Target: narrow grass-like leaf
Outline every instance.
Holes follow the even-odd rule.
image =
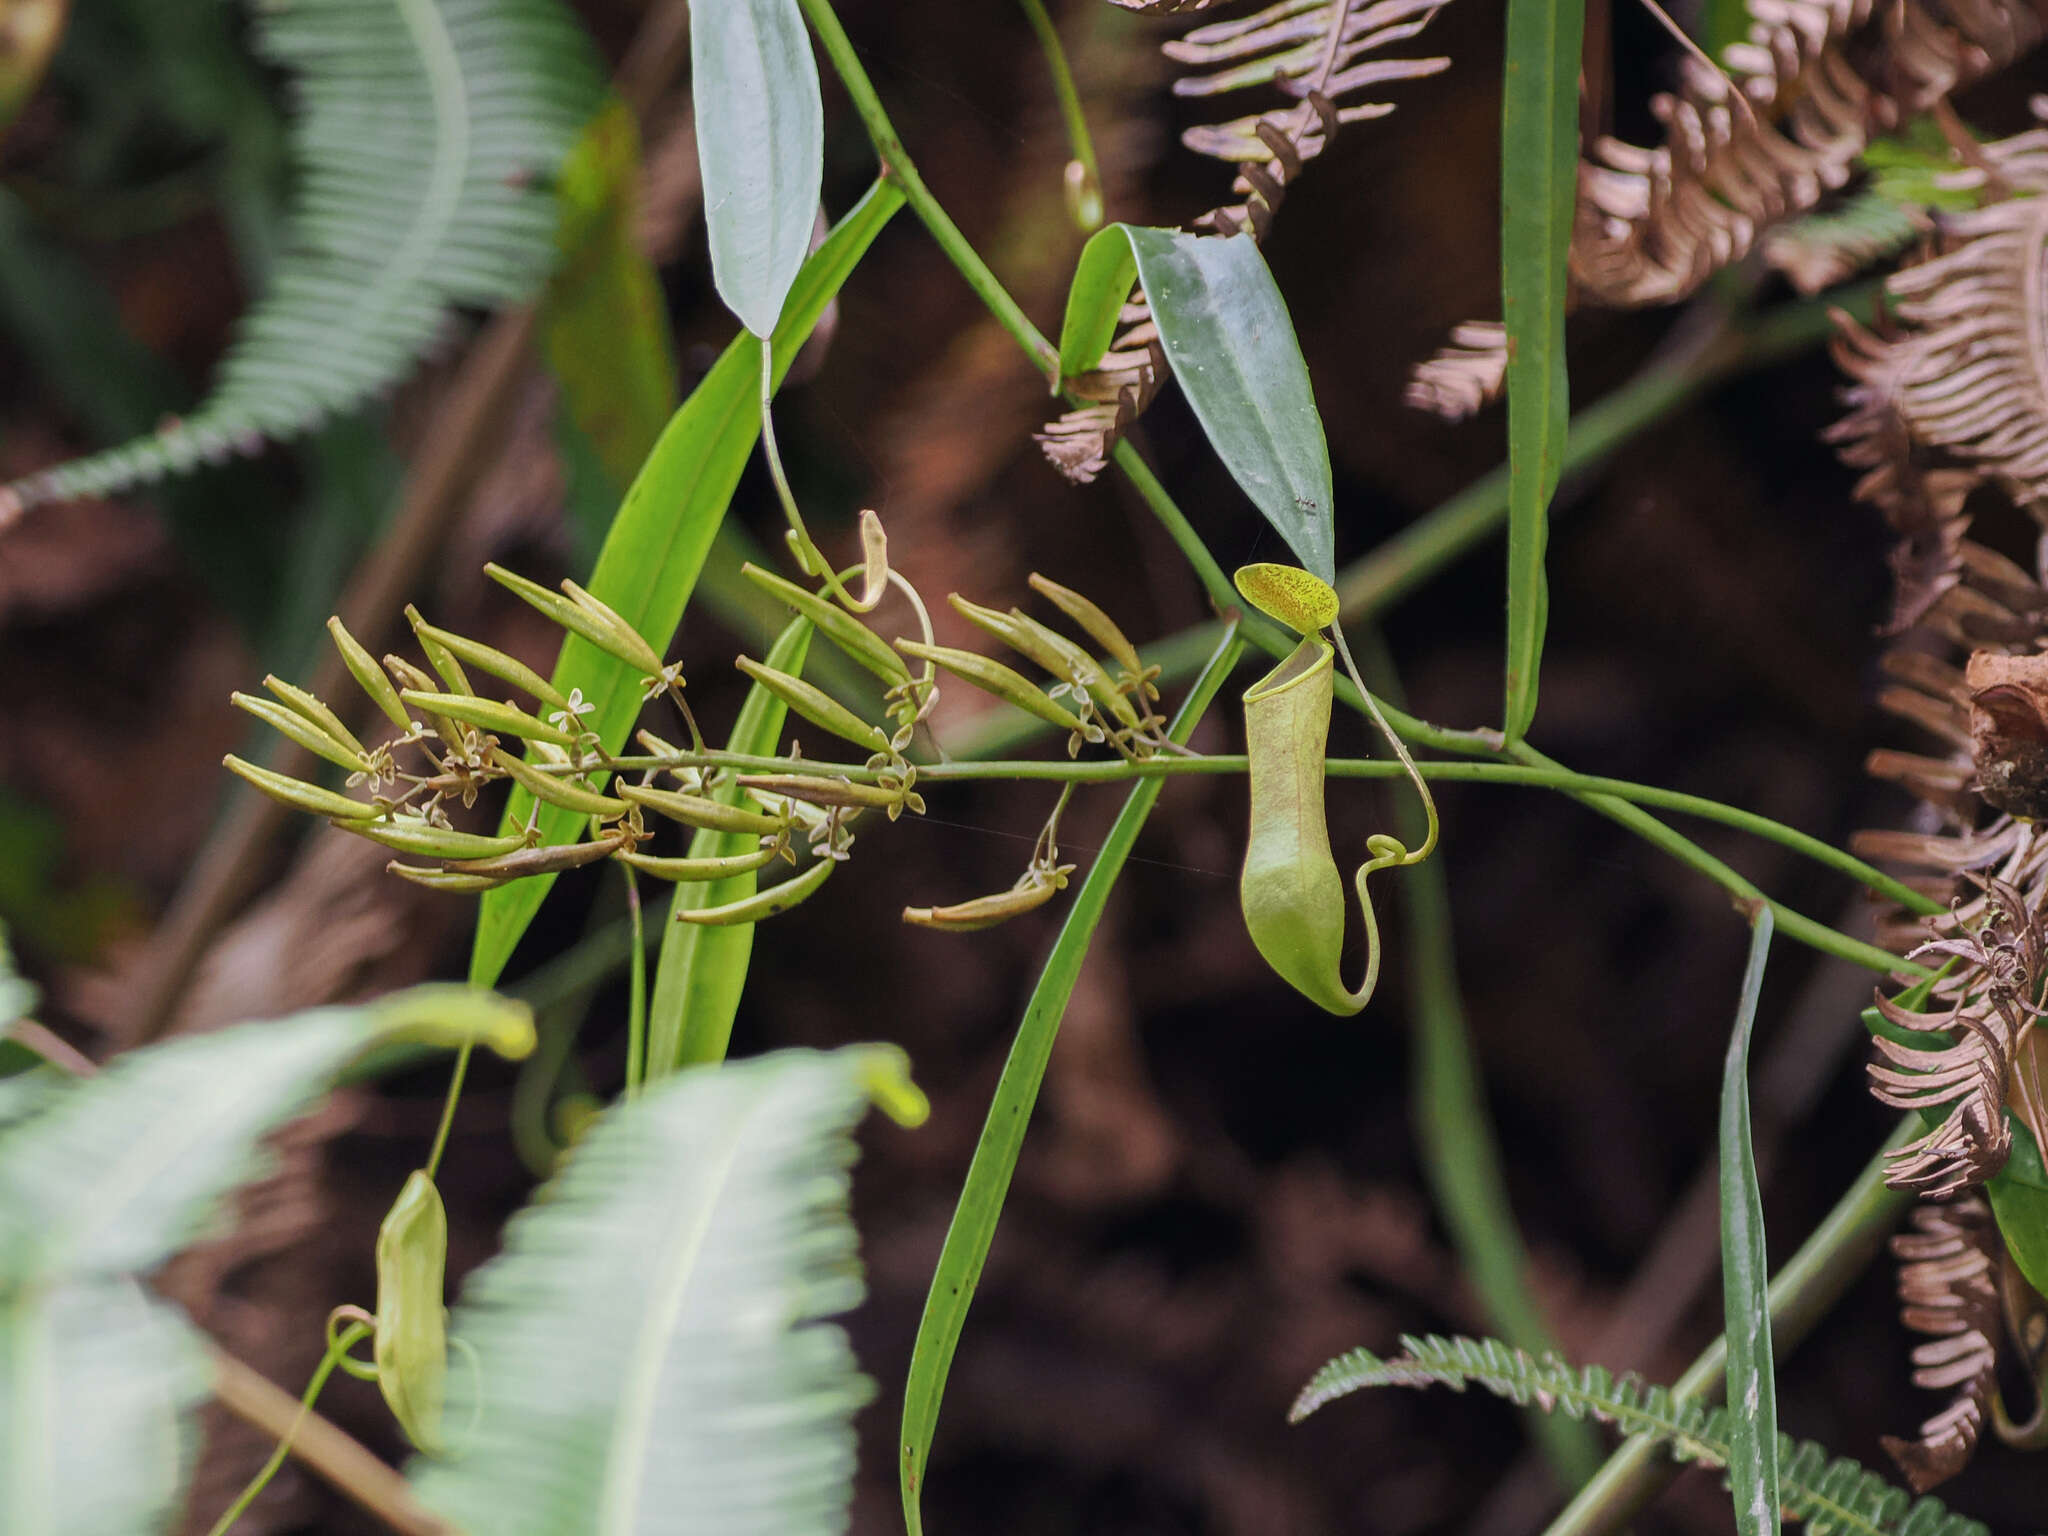
[[[588,587],[652,642],[664,646],[673,635],[759,431],[759,343],[743,337],[733,343],[673,417],[625,499],[608,534]],[[900,190],[878,181],[804,265],[774,336],[775,366],[779,377],[881,228],[904,200]],[[590,706],[583,718],[609,752],[619,750],[641,709],[639,679],[627,666],[571,635],[559,658],[551,680],[564,694],[579,687]],[[470,970],[480,985],[495,981],[553,881],[541,875],[486,894],[482,900]],[[587,821],[557,807],[543,807],[538,822],[543,843],[575,841]],[[517,829],[532,810],[530,796],[511,794],[501,826]]]
[[[1568,260],[1577,182],[1577,90],[1584,23],[1584,0],[1509,0],[1502,122],[1502,244],[1503,308],[1508,344],[1507,393],[1510,475],[1505,733],[1510,744],[1522,738],[1534,715],[1548,601],[1544,570],[1548,510],[1565,453],[1569,411],[1564,334]]]
[[[830,1053],[788,1051],[713,1072],[676,1075],[602,1115],[537,1201],[508,1226],[504,1251],[466,1284],[450,1331],[474,1345],[480,1369],[450,1378],[449,1423],[464,1423],[479,1392],[484,1411],[458,1459],[412,1466],[421,1499],[471,1532],[503,1536],[699,1531],[728,1536],[820,1536],[844,1530],[856,1456],[851,1416],[872,1395],[841,1329],[822,1320],[856,1306],[863,1294],[855,1231],[847,1213],[853,1127],[871,1100],[913,1124],[924,1107],[894,1047],[862,1046]]]
[[[1117,225],[1096,232],[1083,246],[1069,290],[1059,343],[1061,377],[1072,378],[1094,368],[1111,344],[1120,313],[1130,294],[1138,272],[1125,226]]]
[[[1769,1271],[1760,1192],[1752,1147],[1747,1079],[1750,1042],[1774,925],[1771,907],[1760,901],[1753,906],[1751,948],[1725,1062],[1719,1122],[1719,1176],[1724,1335],[1727,1341],[1727,1401],[1730,1405],[1729,1472],[1737,1530],[1745,1536],[1775,1536],[1780,1527],[1779,1474],[1772,1334],[1768,1295]]]
[[[1242,237],[1198,236],[1175,230],[1116,225],[1095,239],[1120,229],[1127,239],[1168,360],[1209,440],[1237,482],[1306,568],[1330,584],[1335,581],[1334,494],[1327,444],[1306,368],[1285,303],[1254,240]]]
[[[816,65],[796,0],[696,0],[691,12],[692,85],[703,196],[715,285],[720,295],[753,335],[766,338],[776,326],[807,249],[819,204],[822,175],[823,112]]]
[[[1130,791],[1093,864],[1074,897],[1059,936],[1031,996],[1000,1079],[928,1292],[908,1372],[898,1458],[905,1519],[910,1536],[921,1536],[921,1496],[930,1447],[952,1358],[998,1222],[1029,1120],[1063,1015],[1110,893],[1160,792],[1160,778],[1143,780]],[[1243,650],[1233,631],[1227,631],[1169,727],[1171,738],[1184,744]]]
[[[754,924],[700,925],[677,920],[683,910],[721,906],[755,894],[759,875],[749,872],[714,881],[676,885],[662,937],[649,1014],[646,1079],[650,1083],[685,1065],[723,1061],[750,963]],[[750,688],[727,742],[728,752],[764,756],[775,754],[788,710],[782,699],[757,683]],[[800,617],[787,625],[768,654],[768,666],[792,676],[802,672],[812,632],[810,621]],[[692,859],[726,857],[748,853],[760,844],[760,835],[703,829],[694,832],[687,853]],[[729,784],[714,792],[714,798],[731,805],[743,804],[740,787]]]

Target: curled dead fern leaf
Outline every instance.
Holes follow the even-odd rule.
[[[1887,1436],[1881,1441],[1916,1492],[1923,1493],[1956,1474],[1967,1463],[1984,1428],[1996,1389],[1997,1341],[2002,1333],[2001,1301],[1995,1277],[2005,1252],[1988,1204],[1974,1193],[1942,1204],[1920,1204],[1912,1214],[1913,1230],[1894,1236],[1890,1248],[1899,1261],[1898,1288],[1902,1323],[1929,1339],[1913,1349],[1914,1383],[1924,1389],[1954,1393],[1949,1404],[1921,1425],[1916,1439]]]
[[[1923,1137],[1893,1151],[1888,1185],[1939,1199],[1984,1182],[2003,1168],[2012,1147],[2005,1111],[2014,1088],[2031,1124],[2040,1125],[2040,1093],[2029,1053],[2017,1075],[2013,1069],[2037,1019],[2047,1012],[2036,1003],[2048,965],[2048,937],[2020,891],[1995,877],[1973,875],[1986,897],[1978,923],[1951,920],[1936,929],[1944,935],[1914,949],[1914,956],[1944,956],[1957,963],[1933,993],[1949,1005],[1945,1013],[1918,1013],[1878,994],[1878,1012],[1895,1028],[1944,1043],[1926,1046],[1903,1044],[1882,1034],[1873,1038],[1882,1059],[1868,1068],[1873,1094],[1888,1105],[1925,1114],[1947,1110],[1945,1118]]]
[[[1644,1435],[1666,1446],[1675,1459],[1721,1469],[1728,1463],[1732,1426],[1729,1410],[1694,1399],[1679,1401],[1663,1386],[1647,1385],[1630,1374],[1617,1378],[1599,1366],[1574,1367],[1552,1355],[1539,1359],[1494,1340],[1403,1336],[1403,1355],[1388,1361],[1360,1349],[1329,1362],[1314,1377],[1289,1412],[1296,1422],[1336,1398],[1367,1387],[1477,1386],[1517,1404],[1600,1421],[1629,1436]],[[1987,1527],[1949,1512],[1937,1499],[1913,1499],[1847,1458],[1832,1458],[1822,1446],[1779,1436],[1779,1488],[1786,1512],[1807,1522],[1814,1536],[1985,1536]]]
[[[1448,67],[1448,58],[1370,58],[1370,54],[1418,35],[1447,0],[1282,0],[1250,16],[1203,26],[1162,47],[1169,58],[1199,70],[1175,81],[1176,95],[1206,97],[1254,87],[1273,87],[1291,99],[1287,105],[1185,131],[1182,141],[1190,150],[1233,166],[1232,200],[1189,221],[1196,229],[1262,239],[1284,195],[1307,162],[1323,152],[1342,124],[1383,116],[1394,109],[1387,103],[1353,100],[1358,93],[1383,84],[1433,75]],[[1079,403],[1036,435],[1045,455],[1069,480],[1092,481],[1129,427],[1148,406],[1168,372],[1142,292],[1134,290],[1119,331],[1102,360],[1087,373],[1063,381]],[[1128,7],[1164,13],[1205,8],[1195,0],[1154,0]]]

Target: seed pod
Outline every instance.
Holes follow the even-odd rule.
[[[872,509],[863,508],[859,515],[858,529],[863,551],[863,589],[857,604],[863,612],[872,609],[880,600],[887,587],[889,574],[886,533],[878,514]]]
[[[473,694],[474,690],[465,672],[454,655],[429,634],[423,632],[428,628],[415,606],[407,604],[404,611],[424,654],[449,691],[460,696]]]
[[[1034,572],[1027,578],[1031,587],[1052,602],[1129,674],[1135,677],[1144,671],[1143,663],[1135,647],[1120,628],[1099,606],[1085,596]]]
[[[389,821],[375,822],[337,823],[398,852],[423,857],[457,860],[493,858],[528,846],[524,835],[495,836],[465,832],[432,824],[417,816],[401,816]]]
[[[468,637],[430,625],[408,610],[408,616],[413,618],[415,632],[425,647],[430,641],[459,660],[528,693],[532,697],[557,709],[567,709],[567,699],[551,682],[512,656]]]
[[[656,857],[626,851],[619,854],[620,861],[637,870],[663,880],[678,883],[711,881],[761,870],[785,852],[787,841],[777,840],[754,852],[729,856],[693,857]]]
[[[381,814],[378,807],[255,765],[231,754],[223,757],[223,766],[268,796],[292,808],[343,823],[366,821]]]
[[[444,1298],[447,1227],[445,1208],[432,1180],[424,1170],[414,1170],[380,1226],[376,1244],[377,1298],[373,1352],[379,1387],[393,1415],[417,1448],[430,1454],[438,1454],[446,1372],[447,1316]]]
[[[410,865],[391,860],[385,867],[386,872],[427,889],[454,894],[478,894],[505,884],[505,880],[481,875],[457,873],[445,869]]]
[[[890,750],[888,735],[878,727],[862,720],[848,708],[810,683],[767,667],[744,655],[736,659],[738,669],[782,700],[790,709],[820,728],[871,751],[886,752]]]
[[[1034,867],[1011,890],[940,908],[904,908],[902,920],[913,925],[953,932],[975,931],[991,927],[1044,905],[1055,893],[1065,888],[1073,866],[1060,866],[1050,870]]]
[[[502,746],[494,746],[491,751],[492,763],[538,800],[578,813],[606,817],[624,815],[629,808],[626,801],[583,786],[561,775],[542,772]]]
[[[1265,960],[1282,978],[1324,1009],[1343,1016],[1358,1013],[1374,991],[1380,958],[1376,922],[1365,892],[1366,875],[1383,864],[1379,858],[1361,867],[1355,880],[1364,914],[1367,961],[1364,982],[1349,992],[1339,978],[1345,926],[1345,892],[1329,843],[1324,810],[1325,749],[1333,695],[1333,652],[1327,641],[1309,635],[1287,658],[1244,693],[1251,807],[1249,834],[1240,885],[1241,904],[1249,934]]]
[[[622,832],[587,842],[548,845],[524,848],[490,858],[452,861],[447,867],[453,872],[502,880],[557,873],[599,862],[631,844],[632,835]]]
[[[774,835],[785,831],[788,825],[787,816],[766,814],[706,798],[620,782],[615,786],[620,796],[635,804],[691,827],[718,831]]]
[[[910,672],[896,652],[874,632],[834,602],[749,562],[743,565],[742,574],[752,583],[784,602],[797,613],[810,620],[817,630],[849,657],[893,687],[910,682]]]
[[[516,736],[524,740],[549,742],[566,747],[575,745],[575,736],[509,704],[472,696],[407,689],[400,694],[405,701],[435,711],[483,731]]]
[[[744,787],[797,798],[821,806],[884,810],[893,821],[904,807],[922,815],[925,808],[923,798],[911,790],[851,781],[842,776],[829,777],[798,774],[740,775],[738,781]]]
[[[231,695],[231,701],[239,708],[270,725],[280,733],[312,753],[352,772],[361,766],[358,754],[301,713],[271,700],[236,692]]]
[[[386,654],[383,665],[402,690],[417,696],[430,696],[437,699],[442,696],[437,680],[404,658],[393,654]],[[460,746],[463,733],[455,721],[432,706],[427,706],[427,723],[447,747],[454,749]]]
[[[591,621],[613,635],[621,648],[620,657],[652,675],[660,675],[664,669],[663,662],[643,636],[612,608],[572,580],[563,579],[561,589]]]
[[[334,711],[312,694],[271,675],[265,675],[264,685],[285,705],[300,714],[358,756],[367,756],[362,743]]]
[[[329,618],[327,626],[337,650],[350,674],[384,714],[402,731],[410,729],[411,721],[389,680],[370,654],[346,629],[339,616]]]
[[[1238,591],[1257,609],[1305,636],[1318,633],[1336,620],[1341,606],[1335,590],[1311,572],[1289,565],[1267,563],[1242,566],[1232,576]]]
[[[809,869],[768,889],[736,901],[713,907],[677,910],[676,920],[698,925],[721,926],[754,922],[786,911],[805,900],[819,888],[838,865],[835,859],[817,859]]]
[[[571,582],[563,582],[567,597],[551,591],[492,562],[484,567],[486,573],[560,626],[576,634],[613,657],[656,677],[663,671],[660,661],[644,638],[611,609]]]
[[[1017,625],[1019,634],[1032,647],[1024,652],[1040,665],[1063,679],[1079,678],[1095,701],[1128,728],[1139,729],[1142,723],[1131,701],[1116,688],[1098,661],[1065,637],[1014,608],[1009,615]]]
[[[978,653],[931,645],[900,638],[895,644],[908,655],[931,662],[975,686],[1002,699],[1051,724],[1070,731],[1083,731],[1083,721],[1017,671]]]

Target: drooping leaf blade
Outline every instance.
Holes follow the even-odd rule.
[[[675,887],[662,940],[648,1020],[647,1080],[651,1081],[686,1065],[723,1061],[750,963],[755,924],[698,925],[677,920],[678,912],[726,904],[755,894],[759,875],[749,872],[716,881],[679,883]],[[728,752],[769,757],[776,752],[788,709],[782,699],[757,683],[750,688],[727,742]],[[811,638],[811,622],[798,617],[786,626],[766,658],[766,666],[792,676],[801,674]],[[748,834],[699,829],[693,834],[687,854],[692,858],[725,857],[749,852],[759,839]],[[715,790],[714,797],[728,804],[742,803],[737,784]]]
[[[604,1114],[541,1196],[508,1227],[504,1252],[467,1283],[450,1328],[475,1347],[480,1369],[451,1380],[450,1423],[467,1422],[466,1393],[483,1392],[483,1412],[459,1459],[412,1464],[421,1499],[468,1530],[504,1536],[704,1530],[727,1536],[801,1536],[843,1531],[855,1462],[852,1416],[871,1394],[841,1329],[822,1320],[857,1305],[863,1291],[848,1200],[852,1129],[870,1100],[914,1124],[923,1106],[894,1047],[861,1046],[830,1053],[788,1051],[711,1073],[677,1074]]]
[[[1730,1427],[1729,1473],[1737,1530],[1745,1536],[1776,1536],[1780,1526],[1778,1443],[1768,1265],[1761,1199],[1752,1143],[1748,1094],[1749,1048],[1774,925],[1771,907],[1759,901],[1753,909],[1751,947],[1724,1066],[1719,1127],[1720,1231]]]
[[[908,1536],[922,1536],[921,1497],[930,1448],[952,1359],[990,1246],[1060,1023],[1111,891],[1159,794],[1160,779],[1143,780],[1129,792],[1073,902],[1028,1003],[970,1165],[926,1300],[906,1381],[898,1460]],[[1243,650],[1233,630],[1227,631],[1177,713],[1169,732],[1184,744]]]
[[[1577,91],[1584,24],[1584,0],[1509,0],[1502,123],[1502,243],[1503,311],[1508,343],[1507,396],[1510,474],[1505,734],[1511,745],[1525,733],[1534,715],[1548,601],[1544,570],[1548,508],[1557,485],[1566,444],[1569,410],[1564,334],[1569,255],[1577,182]]]
[[[68,1277],[146,1272],[198,1233],[220,1197],[255,1175],[258,1139],[301,1109],[350,1058],[385,1040],[403,1038],[458,1045],[473,1023],[487,1040],[519,1055],[531,1047],[532,1026],[525,1006],[458,988],[421,988],[367,1005],[310,1010],[287,1019],[248,1024],[121,1055],[102,1075],[69,1083],[38,1113],[0,1134],[0,1290]]]
[[[1138,272],[1129,239],[1122,226],[1112,226],[1096,232],[1083,246],[1070,287],[1059,341],[1059,367],[1062,378],[1071,378],[1095,367],[1110,345],[1123,307]]]
[[[289,139],[297,196],[288,216],[287,247],[260,302],[245,318],[212,392],[200,407],[156,432],[8,486],[26,503],[115,491],[193,468],[348,411],[401,377],[439,334],[444,313],[457,305],[493,308],[528,296],[544,278],[554,256],[555,170],[603,96],[603,75],[589,38],[562,0],[328,0],[256,7],[253,40],[263,60],[293,77],[298,108]]]
[[[672,418],[626,496],[587,586],[660,649],[675,631],[759,431],[759,350],[752,338],[736,339]],[[774,336],[775,377],[780,378],[830,301],[904,197],[892,184],[879,180],[804,265]],[[584,718],[610,752],[619,750],[641,708],[639,681],[625,665],[575,636],[569,636],[551,678],[564,693],[579,688],[591,706]],[[469,972],[479,986],[495,982],[555,877],[529,877],[484,894]],[[578,840],[583,819],[558,807],[541,807],[538,822],[544,844]],[[501,827],[523,826],[533,807],[530,797],[516,790],[509,798]]]
[[[1239,485],[1307,568],[1326,582],[1335,581],[1334,494],[1327,444],[1306,368],[1284,301],[1255,242],[1245,237],[1198,236],[1179,231],[1117,224],[1127,240],[1171,368],[1209,440]]]
[[[796,0],[697,0],[691,11],[692,85],[703,196],[715,284],[721,297],[753,335],[765,338],[774,330],[809,245],[821,190],[823,111],[816,65]]]

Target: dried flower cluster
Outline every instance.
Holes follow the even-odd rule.
[[[571,581],[555,593],[495,566],[488,573],[546,616],[639,674],[643,701],[669,698],[691,735],[687,750],[642,729],[644,755],[626,758],[607,751],[593,724],[594,707],[503,652],[407,613],[431,671],[394,654],[377,663],[336,619],[329,628],[349,671],[396,731],[368,746],[327,703],[273,677],[264,681],[273,698],[236,694],[234,702],[347,774],[347,793],[292,779],[230,756],[227,766],[267,795],[398,852],[390,872],[436,890],[471,893],[608,859],[665,882],[711,882],[787,864],[800,871],[766,889],[723,904],[677,909],[680,920],[705,924],[746,923],[785,910],[811,895],[851,852],[854,822],[867,811],[923,813],[915,766],[906,754],[937,699],[942,670],[1067,732],[1070,754],[1093,742],[1134,760],[1171,746],[1156,711],[1156,676],[1121,630],[1090,599],[1035,574],[1031,584],[1106,653],[1106,659],[1015,607],[1005,612],[950,598],[958,613],[1055,679],[1044,687],[996,659],[934,644],[922,603],[897,574],[920,618],[922,637],[887,641],[824,595],[748,565],[746,575],[885,685],[886,723],[876,723],[794,673],[742,656],[736,666],[801,721],[869,753],[862,764],[817,763],[794,747],[783,757],[735,762],[707,749],[684,699],[684,677],[614,610]],[[905,909],[905,920],[942,929],[978,929],[1041,904],[1065,885],[1071,867],[1058,862],[1056,809],[1014,889],[951,907]],[[459,829],[448,814],[496,782],[581,818],[587,838],[543,845],[537,820],[497,835]],[[754,840],[742,853],[673,858],[644,851],[661,822]],[[527,694],[531,707],[485,696],[471,681],[473,671]]]

